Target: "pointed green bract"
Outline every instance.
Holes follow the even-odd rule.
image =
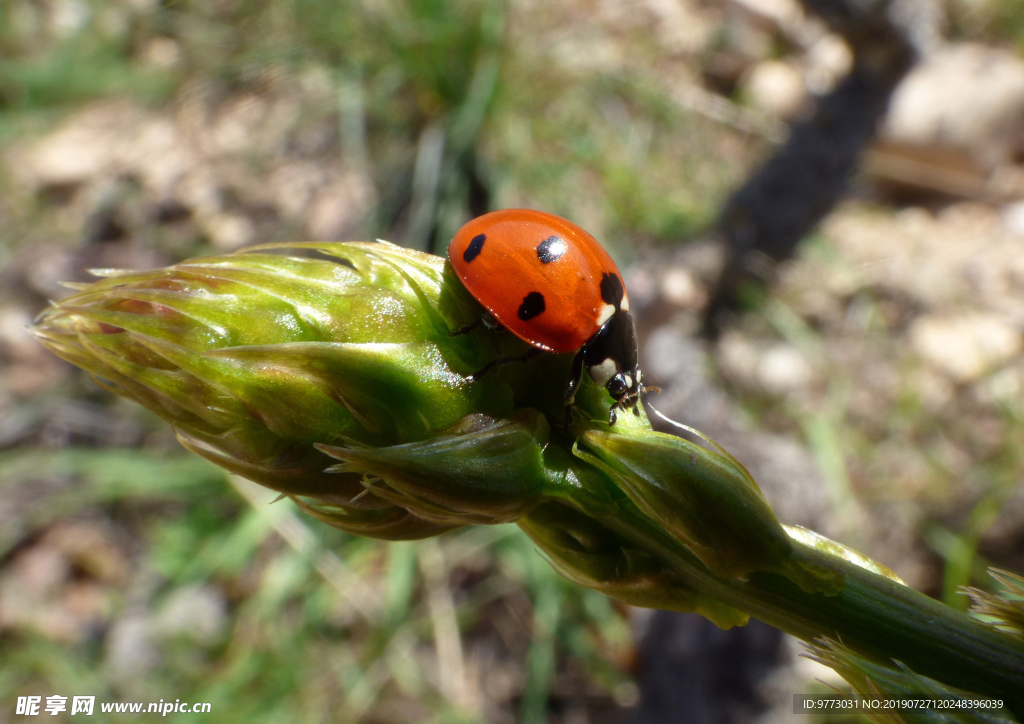
[[[699,613],[724,629],[746,624],[748,616],[684,585],[660,559],[643,550],[624,543],[610,531],[589,517],[562,504],[553,502],[543,504],[520,520],[519,525],[544,553],[553,567],[570,580],[633,606]]]
[[[1008,635],[1024,640],[1024,577],[1010,572],[996,569],[989,569],[989,573],[1003,589],[995,593],[984,591],[977,588],[967,588],[964,592],[972,598],[972,613]]]
[[[906,585],[903,581],[894,571],[874,561],[846,546],[801,526],[787,526],[783,526],[790,538],[823,553],[845,560],[873,573],[880,575],[902,585]]]
[[[329,525],[342,530],[350,534],[390,541],[419,540],[432,537],[456,528],[459,524],[445,524],[423,519],[406,509],[392,505],[369,509],[360,509],[344,505],[332,505],[317,501],[308,501],[301,498],[294,498],[301,510]]]
[[[957,689],[916,673],[897,660],[887,665],[877,663],[860,656],[842,644],[828,639],[821,639],[808,646],[812,658],[836,670],[867,704],[857,709],[877,724],[1007,724],[1017,721],[999,699]]]
[[[624,434],[591,430],[581,437],[586,447],[577,451],[578,455],[604,470],[638,507],[682,542],[712,571],[727,577],[742,578],[757,570],[777,570],[785,565],[792,553],[789,539],[761,492],[745,472],[733,461],[680,438],[661,433],[641,431]]]
[[[378,496],[414,511],[422,517],[444,523],[499,523],[517,520],[538,503],[545,478],[543,451],[548,442],[549,426],[542,414],[525,408],[503,422],[482,415],[469,416],[448,433],[426,441],[382,448],[319,446],[321,450],[344,462],[331,469],[344,473],[356,472],[380,481],[368,487]]]

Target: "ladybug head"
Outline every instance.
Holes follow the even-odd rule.
[[[618,371],[605,385],[605,386],[612,398],[618,401],[627,396],[633,396],[639,393],[641,380],[641,372],[638,366],[631,372]]]
[[[628,311],[618,309],[586,345],[584,351],[584,364],[595,383],[606,388],[615,401],[609,421],[614,424],[615,408],[636,407],[642,388],[642,374],[637,363],[637,342],[634,324]]]
[[[642,373],[639,367],[635,367],[632,373],[618,373],[605,385],[612,397],[616,400],[609,411],[609,425],[615,425],[618,409],[627,409],[632,408],[634,415],[639,415],[638,406],[641,395],[644,391],[657,391],[659,388],[645,387],[642,383]]]

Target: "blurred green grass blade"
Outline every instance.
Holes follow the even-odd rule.
[[[213,491],[226,489],[224,472],[214,465],[192,455],[157,453],[133,449],[100,450],[68,448],[14,450],[0,454],[0,490],[13,499],[25,501],[16,516],[6,519],[0,530],[0,555],[4,554],[26,534],[87,506],[127,499],[138,500],[182,501],[210,495]]]
[[[521,715],[523,724],[542,724],[547,721],[547,705],[551,686],[556,670],[556,660],[555,635],[561,615],[562,597],[556,586],[549,586],[536,592],[535,600],[534,629],[527,656],[527,682],[522,698]]]
[[[526,662],[526,683],[521,702],[521,724],[542,724],[548,720],[547,706],[551,687],[556,671],[556,645],[559,626],[563,612],[564,596],[562,583],[552,569],[540,556],[533,555],[528,560],[534,606],[533,629]]]
[[[191,492],[208,490],[225,483],[225,472],[218,467],[192,455],[157,453],[134,449],[111,449],[103,450],[67,448],[63,449],[28,449],[0,453],[0,487],[7,488],[47,478],[78,478],[84,485],[75,486],[76,494],[96,500],[112,500],[122,498],[179,498]]]
[[[230,575],[239,573],[251,563],[257,549],[272,531],[269,521],[255,510],[246,510],[235,523],[222,532],[215,534],[208,539],[191,562],[180,574],[180,580],[196,580],[205,579],[214,574]]]
[[[289,601],[297,597],[308,584],[312,574],[311,551],[301,552],[288,549],[276,556],[264,570],[260,580],[260,587],[256,597],[252,601],[260,617],[272,624],[280,615]]]
[[[395,542],[388,546],[384,611],[384,622],[389,627],[395,626],[407,618],[412,602],[417,566],[416,545],[410,542]]]
[[[177,81],[175,73],[130,62],[130,48],[94,33],[81,33],[56,45],[53,51],[40,57],[8,57],[0,66],[0,109],[25,110],[63,106],[86,102],[102,96],[125,95],[132,96],[146,103],[154,104],[166,100],[174,90]]]

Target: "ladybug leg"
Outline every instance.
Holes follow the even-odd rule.
[[[639,417],[640,411],[641,392],[644,390],[641,390],[631,396],[623,398],[617,405],[622,409],[631,408],[635,417]],[[658,388],[650,388],[656,390]]]
[[[572,364],[570,376],[564,395],[566,405],[572,405],[574,401],[574,397],[582,378],[584,355],[585,348],[581,348],[574,357]]]
[[[479,379],[493,368],[503,366],[508,364],[526,362],[545,352],[539,348],[532,347],[527,352],[520,356],[508,357],[501,357],[493,359],[482,368],[473,374],[469,375],[467,379],[471,382]]]
[[[465,325],[456,330],[449,331],[449,336],[454,337],[467,334],[481,325],[483,319],[478,319],[473,322]]]
[[[484,312],[480,318],[469,324],[463,326],[457,330],[448,332],[450,337],[460,336],[470,332],[482,325],[489,330],[494,330],[501,329],[501,325],[497,321],[489,312]]]
[[[479,321],[489,330],[501,330],[504,328],[491,313],[486,310],[481,316]]]
[[[581,381],[584,361],[584,348],[581,348],[574,357],[571,369],[569,380],[564,394],[565,408],[564,429],[567,430],[572,420],[572,409],[574,402],[575,394]]]

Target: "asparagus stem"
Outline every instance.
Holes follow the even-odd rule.
[[[807,642],[822,636],[839,641],[859,654],[883,662],[898,660],[920,674],[966,691],[1003,700],[1005,706],[1019,718],[1024,720],[1024,644],[997,630],[912,589],[839,558],[793,541],[795,557],[845,573],[846,585],[836,596],[808,592],[779,573],[755,573],[746,581],[725,579],[712,573],[687,548],[667,534],[627,501],[618,501],[613,508],[598,506],[596,518],[621,537],[663,558],[692,587]]]

